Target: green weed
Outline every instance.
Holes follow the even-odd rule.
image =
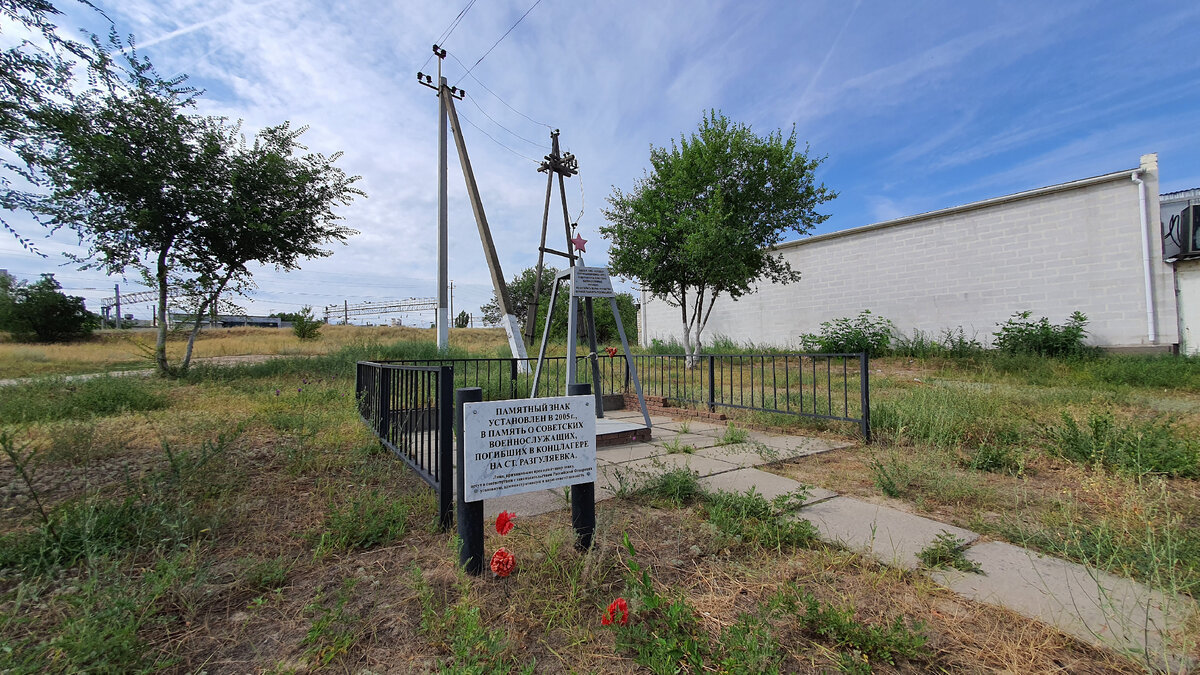
[[[280,556],[280,557],[262,559],[249,561],[244,570],[243,577],[248,587],[255,590],[266,591],[276,591],[285,587],[291,570],[296,560]]]
[[[1097,463],[1111,469],[1127,472],[1135,475],[1158,474],[1173,477],[1195,478],[1200,474],[1200,445],[1194,440],[1183,440],[1176,435],[1170,421],[1150,420],[1125,424],[1118,423],[1110,412],[1090,412],[1086,427],[1081,427],[1071,415],[1063,412],[1061,425],[1048,429],[1052,452],[1067,460],[1088,464]]]
[[[891,434],[897,441],[924,442],[941,448],[976,447],[986,443],[1008,445],[1020,442],[1026,422],[1014,413],[997,406],[995,394],[983,391],[972,391],[959,387],[937,386],[901,390],[896,396],[882,399],[872,404],[871,425],[879,434]]]
[[[918,553],[918,558],[924,566],[930,569],[951,568],[970,573],[982,573],[982,569],[979,564],[966,558],[964,554],[967,542],[944,530],[936,536],[935,541]]]
[[[451,603],[444,599],[436,598],[433,590],[423,577],[420,568],[413,566],[410,575],[411,582],[417,592],[421,608],[421,631],[428,637],[439,642],[450,652],[450,657],[439,672],[465,675],[504,674],[515,672],[532,673],[536,667],[536,661],[520,664],[512,654],[513,647],[502,630],[487,628],[482,622],[479,607],[472,605],[468,600],[469,584],[464,580],[460,580],[457,601]]]
[[[774,500],[769,501],[753,489],[743,493],[719,492],[707,494],[703,500],[707,519],[722,533],[740,543],[751,544],[768,550],[780,550],[808,546],[817,540],[817,530],[809,521],[790,516],[791,510],[805,501],[806,494],[802,491],[781,495]]]
[[[22,424],[73,419],[87,419],[117,415],[124,413],[164,409],[169,402],[157,386],[144,378],[103,376],[80,381],[68,381],[62,378],[42,378],[29,383],[4,387],[4,395],[0,397],[0,419],[6,424]]]
[[[675,508],[679,508],[702,497],[704,492],[699,483],[699,474],[685,467],[681,467],[643,479],[629,489],[626,496],[637,496],[649,499],[652,503],[663,504]]]
[[[774,613],[793,617],[809,631],[839,648],[854,650],[853,656],[865,657],[864,662],[881,661],[895,666],[899,659],[924,660],[930,656],[926,645],[928,638],[922,632],[923,626],[919,622],[910,628],[901,616],[888,626],[866,625],[854,619],[854,609],[850,607],[841,608],[822,603],[811,593],[792,586],[776,595],[769,603]]]
[[[749,432],[742,428],[737,427],[731,422],[729,422],[721,437],[718,440],[718,445],[728,445],[744,443],[749,440]]]
[[[1021,451],[1011,446],[983,443],[962,462],[966,468],[1005,475],[1016,476],[1024,476],[1026,469],[1026,457]]]
[[[665,443],[663,447],[666,449],[668,454],[693,454],[696,452],[696,448],[689,444],[682,443],[680,437],[678,436],[673,439]]]
[[[894,324],[888,319],[872,314],[870,310],[864,310],[853,318],[841,318],[821,323],[819,333],[799,335],[800,344],[804,350],[826,353],[853,353],[866,352],[874,357],[883,354],[888,350],[895,328]]]
[[[347,502],[340,504],[331,504],[327,511],[324,525],[320,531],[311,533],[308,537],[318,554],[324,554],[332,551],[366,549],[391,543],[403,537],[407,529],[410,506],[408,502],[377,490],[355,493]]]
[[[361,625],[362,619],[347,612],[346,606],[357,583],[357,579],[345,579],[330,605],[320,591],[305,608],[305,613],[313,613],[314,617],[305,637],[300,644],[305,647],[305,656],[315,661],[318,667],[326,666],[336,658],[349,652],[357,643],[363,630]]]

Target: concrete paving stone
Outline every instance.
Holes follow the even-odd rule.
[[[813,486],[807,486],[797,481],[752,468],[743,468],[728,472],[701,478],[700,482],[707,490],[743,493],[753,489],[767,499],[771,500],[780,495],[804,489],[807,495],[802,504],[806,505],[837,496],[836,492]]]
[[[658,426],[663,429],[672,432],[679,432],[686,428],[688,433],[711,435],[723,433],[726,427],[711,423],[695,420],[675,420]]]
[[[570,503],[565,499],[563,489],[542,490],[484,500],[484,513],[485,521],[491,521],[501,512],[506,510],[513,513],[518,517],[537,515],[571,507]]]
[[[646,442],[639,442],[601,448],[597,448],[597,462],[620,463],[647,458],[666,453],[665,449],[661,446]]]
[[[734,470],[738,467],[734,464],[694,454],[677,453],[664,455],[626,463],[619,466],[654,475],[685,467],[697,473],[702,477]]]
[[[679,446],[690,446],[696,449],[700,449],[714,446],[717,442],[716,437],[699,434],[681,434],[677,432],[661,432],[649,442],[664,447],[668,447],[678,442]]]
[[[1176,672],[1186,665],[1183,659],[1171,655],[1170,642],[1163,636],[1172,628],[1180,628],[1197,608],[1195,602],[1182,597],[1174,598],[1135,582],[1064,560],[1046,556],[1004,542],[985,542],[967,549],[964,557],[979,564],[985,574],[964,573],[955,570],[937,571],[931,575],[934,580],[968,599],[1000,605],[1052,625],[1085,641],[1140,655],[1139,660],[1153,669]]]
[[[755,467],[786,459],[780,451],[764,445],[749,443],[715,446],[699,449],[695,454],[716,459],[734,464],[741,467]]]
[[[930,545],[943,532],[948,532],[969,544],[977,540],[979,535],[970,531],[894,509],[844,497],[838,497],[803,508],[797,513],[798,517],[808,520],[816,527],[824,539],[874,557],[884,563],[913,570],[919,566],[918,553]]]
[[[622,492],[630,492],[636,490],[638,486],[663,470],[652,467],[647,467],[635,462],[622,464],[606,464],[597,466],[596,495],[597,502],[611,498]]]

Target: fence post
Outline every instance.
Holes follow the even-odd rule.
[[[624,358],[624,386],[621,394],[623,394],[629,391],[630,379],[630,355],[626,354]]]
[[[715,391],[715,357],[712,355],[708,355],[708,403],[707,408],[709,412],[715,412],[716,408]]]
[[[518,398],[518,361],[515,357],[510,360],[510,392],[511,390],[510,398],[514,399]]]
[[[379,385],[379,400],[376,405],[376,412],[380,415],[376,425],[377,432],[382,440],[390,442],[391,406],[391,381],[389,370],[382,365],[378,367]]]
[[[871,443],[870,409],[869,388],[869,358],[867,352],[859,353],[860,366],[861,414],[861,430],[866,443]]]
[[[439,530],[448,532],[453,516],[452,504],[454,489],[453,452],[454,414],[453,370],[451,366],[441,366],[438,373],[437,390],[438,425],[438,470]]]
[[[571,504],[571,522],[576,535],[576,548],[584,552],[592,547],[595,528],[595,481],[572,485],[570,490]],[[589,383],[568,384],[567,391],[568,396],[590,395],[592,391]]]
[[[458,431],[456,447],[457,466],[455,472],[456,477],[457,531],[460,541],[460,563],[467,573],[478,576],[482,574],[484,566],[484,552],[483,501],[465,502],[465,440],[463,432],[464,426],[464,404],[483,402],[483,390],[477,386],[457,389],[456,426]]]

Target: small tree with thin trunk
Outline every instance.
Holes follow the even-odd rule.
[[[815,212],[819,205],[836,197],[836,193],[815,182],[814,173],[824,158],[810,158],[807,149],[799,150],[794,129],[786,139],[779,131],[759,137],[747,125],[735,123],[713,110],[703,118],[696,133],[672,143],[670,148],[650,148],[651,171],[628,194],[615,187],[605,214],[610,223],[600,230],[610,241],[610,267],[614,273],[636,279],[645,290],[681,310],[682,337],[689,365],[694,365],[701,348],[701,337],[716,299],[724,294],[736,300],[764,279],[777,283],[797,282],[801,275],[773,250],[787,232],[805,234],[829,217]]]
[[[304,152],[297,139],[304,129],[291,130],[287,123],[262,130],[251,146],[243,142],[238,125],[189,113],[196,92],[184,86],[183,78],[163,79],[130,47],[123,52],[124,66],[117,69],[108,58],[115,50],[98,48],[93,75],[98,86],[77,98],[69,108],[48,111],[42,118],[46,129],[43,165],[54,191],[43,207],[55,226],[76,229],[90,252],[76,261],[117,274],[134,267],[158,292],[158,315],[166,317],[169,287],[183,286],[196,301],[195,319],[183,360],[174,367],[166,358],[166,322],[160,323],[153,356],[160,375],[178,375],[187,371],[200,321],[223,293],[243,292],[251,283],[250,264],[274,265],[277,269],[295,269],[301,260],[330,254],[323,246],[357,233],[341,224],[332,209],[364,194],[353,185],[359,178],[348,176],[332,163],[338,158]]]

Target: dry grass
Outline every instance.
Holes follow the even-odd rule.
[[[621,536],[627,532],[660,594],[684,599],[711,641],[785,589],[800,587],[834,607],[853,607],[855,621],[877,627],[902,617],[929,637],[927,658],[875,666],[875,672],[1137,672],[1137,664],[1010,612],[959,598],[918,574],[885,567],[848,552],[825,546],[778,551],[739,543],[713,528],[702,507],[658,508],[647,500],[611,500],[599,507],[596,547],[588,556],[574,551],[567,512],[519,518],[517,531],[504,538],[489,532],[486,550],[506,545],[518,556],[518,572],[506,580],[465,578],[456,567],[452,536],[435,531],[432,492],[413,473],[380,449],[353,410],[350,379],[294,375],[187,382],[149,381],[170,403],[166,409],[0,429],[43,451],[36,483],[52,507],[84,499],[145,499],[151,479],[167,467],[161,444],[188,453],[222,433],[237,432],[236,441],[185,491],[191,504],[221,517],[182,552],[145,548],[92,558],[63,572],[0,571],[0,640],[29,655],[45,654],[26,666],[84,670],[75,646],[40,652],[39,643],[60,635],[120,622],[98,609],[82,581],[92,574],[135,595],[164,587],[147,573],[185,554],[188,567],[161,593],[142,605],[152,621],[135,630],[145,663],[119,662],[111,671],[147,666],[170,672],[242,673],[318,670],[323,652],[326,672],[427,672],[485,657],[499,670],[536,661],[538,672],[637,672],[640,668],[601,621],[604,608],[616,595],[630,596]],[[962,466],[964,448],[930,448],[897,433],[870,447],[853,447],[777,465],[774,470],[812,484],[937,517],[1001,537],[1017,530],[1059,526],[1067,512],[1091,522],[1135,527],[1148,521],[1144,492],[1129,478],[1032,452],[1021,476],[987,473]],[[392,542],[366,550],[319,552],[314,542],[330,510],[375,491],[407,509],[405,533]],[[832,672],[844,651],[799,626],[774,622],[784,672]],[[258,329],[230,329],[205,336],[206,356],[282,352],[290,344]],[[0,460],[0,533],[31,530],[37,519],[7,461]],[[361,341],[433,339],[428,329],[326,327],[326,352]],[[912,488],[899,498],[883,497],[873,478],[871,459],[886,455],[913,467]],[[883,401],[919,388],[928,374],[898,362],[877,377]],[[1192,528],[1200,527],[1196,482],[1170,482],[1172,504]],[[454,331],[451,336],[493,351],[505,343],[500,331]],[[254,581],[253,568],[278,565],[282,584],[267,589]],[[1150,403],[1130,394],[1117,403],[1133,416]],[[1004,400],[1041,401],[1010,382]],[[1084,397],[1057,391],[1059,404],[1088,409]],[[1151,392],[1159,408],[1193,395]]]
[[[37,345],[0,342],[0,379],[45,375],[70,374],[153,367],[148,355],[152,350],[156,336],[152,330],[139,329],[119,332],[107,331],[99,333],[92,340],[74,343]],[[319,340],[300,341],[290,330],[266,328],[215,328],[202,331],[196,341],[192,358],[200,359],[247,355],[325,355],[348,345],[405,341],[435,341],[435,330],[408,327],[323,326]],[[476,353],[492,353],[508,347],[503,329],[451,329],[450,345]],[[172,333],[168,343],[168,355],[173,361],[182,358],[186,343],[186,334]]]

